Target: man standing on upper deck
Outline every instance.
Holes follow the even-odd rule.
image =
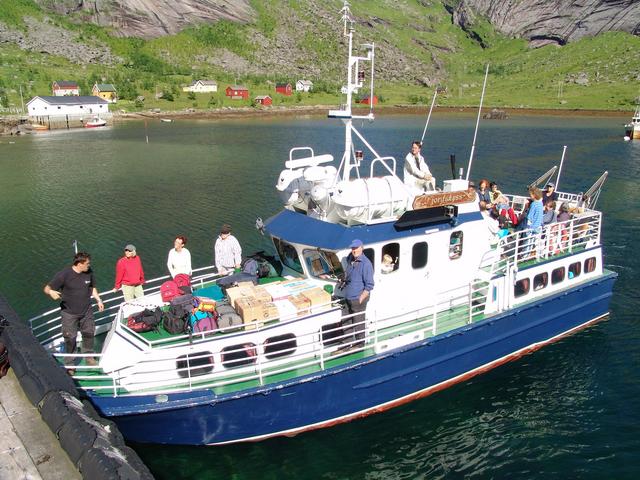
[[[76,354],[76,338],[79,329],[82,336],[82,353],[93,353],[95,330],[95,325],[90,298],[92,297],[96,300],[100,313],[105,309],[95,286],[95,280],[90,267],[90,254],[83,252],[79,252],[74,256],[73,265],[64,269],[56,274],[52,280],[44,287],[44,293],[56,301],[60,299],[62,332],[65,346],[65,353]],[[98,362],[92,357],[85,357],[86,365],[95,366]],[[74,357],[65,357],[65,365],[73,365]],[[74,370],[70,368],[69,373],[74,374]]]
[[[345,272],[345,281],[344,294],[349,314],[356,314],[342,321],[343,330],[345,337],[342,342],[343,346],[339,351],[343,352],[347,350],[362,348],[365,343],[365,317],[364,313],[372,290],[374,286],[373,267],[370,261],[363,253],[363,241],[356,239],[350,244],[351,252],[347,258],[347,266]]]
[[[426,163],[423,156],[421,154],[421,141],[413,141],[411,148],[411,152],[405,157],[404,168],[404,184],[414,190],[418,190],[421,192],[435,190],[434,180]]]
[[[223,274],[232,273],[237,268],[241,268],[242,250],[238,241],[231,233],[231,227],[225,223],[221,228],[220,233],[214,245],[214,262],[217,269],[218,273]]]

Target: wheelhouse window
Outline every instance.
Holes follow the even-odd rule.
[[[284,334],[268,338],[264,343],[265,356],[269,359],[273,359],[289,355],[294,353],[297,347],[297,341],[294,334]]]
[[[323,279],[337,279],[343,272],[342,266],[335,252],[326,250],[316,249],[313,250],[309,249],[303,251],[303,258],[311,276]]]
[[[399,268],[400,243],[390,243],[383,246],[382,250],[381,267],[381,273],[385,274],[392,273]]]
[[[374,264],[375,266],[375,252],[373,248],[367,248],[363,250],[363,254],[369,259],[373,266]]]
[[[527,294],[529,292],[530,288],[530,282],[529,278],[525,278],[516,282],[514,288],[514,297],[517,298]]]
[[[451,260],[456,259],[461,257],[463,249],[463,231],[456,231],[451,234],[450,238],[449,253],[449,257]]]
[[[544,272],[539,274],[534,277],[534,291],[537,291],[543,289],[547,286],[548,282],[548,278],[549,276],[547,272]]]
[[[241,344],[230,346],[223,348],[221,352],[222,356],[222,365],[226,368],[230,368],[254,364],[256,361],[257,356],[256,349],[256,345],[252,343],[247,343],[245,344]]]
[[[214,365],[214,361],[212,353],[209,351],[201,351],[179,356],[176,365],[178,375],[182,378],[186,378],[203,375],[212,372]]]
[[[587,259],[584,262],[584,273],[590,273],[596,270],[596,258],[592,257]]]
[[[552,284],[556,284],[561,282],[564,280],[565,276],[565,267],[561,267],[554,269],[552,272]]]
[[[575,262],[570,265],[568,271],[568,275],[569,279],[572,279],[578,277],[581,273],[581,263],[579,262]]]
[[[293,245],[285,241],[281,240],[277,238],[273,238],[275,248],[283,264],[288,267],[297,272],[302,274],[303,270],[298,253]]]
[[[414,244],[412,248],[412,269],[418,269],[422,268],[426,266],[428,261],[428,246],[427,242],[419,242]]]

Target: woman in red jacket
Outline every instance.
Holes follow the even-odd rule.
[[[143,269],[140,257],[136,253],[135,245],[127,244],[124,250],[124,256],[117,261],[116,266],[115,284],[114,289],[117,290],[122,289],[125,301],[128,301],[137,298],[142,297],[144,294],[142,286],[145,282]]]

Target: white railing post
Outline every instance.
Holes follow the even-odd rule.
[[[572,253],[574,240],[574,219],[571,219],[570,222],[569,230],[568,243],[568,249],[569,253]]]
[[[264,385],[264,381],[262,368],[262,364],[261,355],[260,355],[258,346],[256,346],[257,365],[258,371],[259,384],[262,386]]]

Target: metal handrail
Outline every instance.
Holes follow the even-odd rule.
[[[192,377],[191,371],[203,366],[189,367],[179,371],[186,371],[188,376],[180,381],[173,375],[163,380],[154,379],[130,382],[142,373],[136,373],[126,376],[127,381],[123,384],[124,377],[119,370],[107,376],[114,381],[112,386],[103,386],[79,387],[90,390],[108,391],[115,395],[123,395],[116,390],[127,386],[136,385],[136,390],[126,395],[163,393],[194,388],[194,382],[198,388],[212,388],[255,380],[264,383],[264,376],[283,373],[310,366],[316,366],[322,370],[326,368],[325,362],[328,358],[335,359],[370,348],[374,348],[398,335],[415,333],[422,330],[426,333],[436,334],[436,311],[440,321],[451,313],[452,305],[462,304],[469,292],[456,298],[445,292],[437,296],[433,306],[418,308],[415,312],[433,311],[423,317],[402,321],[395,325],[382,329],[370,329],[365,336],[365,341],[370,343],[364,347],[329,357],[327,348],[324,344],[323,335],[341,332],[341,326],[321,331],[317,331],[296,337],[297,348],[311,346],[311,351],[300,354],[289,355],[283,359],[267,360],[263,344],[256,344],[256,364],[249,365]],[[161,360],[142,360],[138,365],[150,362],[159,362],[175,360],[172,356]],[[226,350],[225,354],[236,353],[244,350],[244,343],[236,349]],[[143,372],[147,375],[167,373],[164,369]],[[345,339],[347,334],[343,333],[331,339],[333,341]],[[341,321],[355,316],[360,314],[351,314],[341,317]],[[54,354],[55,357],[70,357],[75,355],[61,354]],[[361,322],[357,322],[353,326],[369,322],[366,318]],[[203,356],[220,355],[222,351],[212,353]],[[104,376],[92,376],[87,378],[104,379]],[[286,343],[287,339],[273,344]],[[202,357],[190,356],[190,360]],[[75,375],[79,380],[85,377]],[[149,384],[150,390],[143,385]],[[88,356],[86,355],[76,355],[76,357]],[[269,364],[276,368],[269,368]],[[238,375],[243,372],[247,375]]]
[[[33,333],[41,344],[47,344],[54,342],[62,338],[60,327],[60,307],[46,311],[27,320]],[[95,312],[95,321],[98,332],[105,329],[114,320],[118,313],[124,298],[121,292],[111,289],[99,293],[105,307],[104,312]],[[221,275],[213,272],[215,265],[204,266],[193,270],[193,274],[204,272],[210,272],[192,276],[192,286],[198,285],[202,286],[206,282],[221,277]],[[169,274],[151,279],[145,282],[145,295],[157,293],[160,289],[162,283],[171,278]],[[92,300],[91,309],[96,307],[95,301]],[[114,305],[108,305],[114,303]]]

